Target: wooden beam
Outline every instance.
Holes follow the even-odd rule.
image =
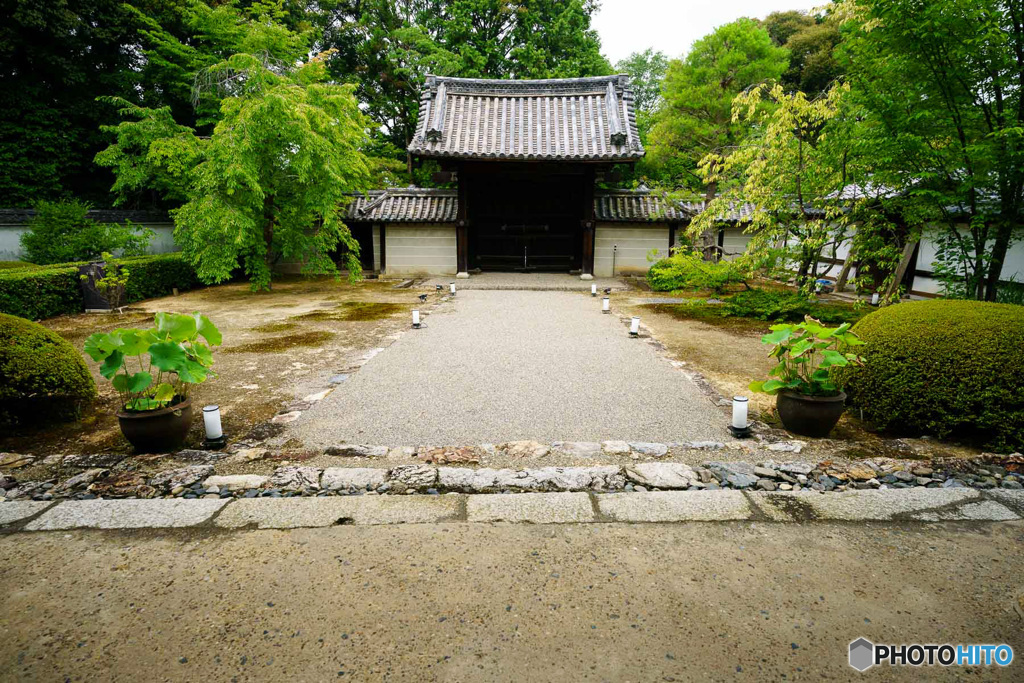
[[[380,271],[382,274],[386,272],[386,224],[380,224],[379,229],[380,261]]]
[[[457,273],[468,273],[469,269],[468,262],[468,230],[469,226],[467,197],[468,191],[465,175],[460,167],[457,171],[458,203],[457,209],[456,232],[457,262]]]
[[[904,247],[902,256],[899,264],[894,274],[893,279],[885,293],[885,299],[887,300],[897,292],[902,282],[903,278],[912,259],[919,240],[908,241]]]
[[[584,275],[592,275],[594,268],[594,251],[595,229],[594,187],[596,179],[596,172],[592,170],[583,176],[583,197],[582,218],[583,237],[581,270]]]

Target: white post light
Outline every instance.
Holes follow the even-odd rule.
[[[640,318],[636,316],[631,318],[631,322],[630,329],[629,333],[631,337],[638,337],[639,331]]]
[[[877,306],[879,301],[879,294],[876,292],[872,294],[871,299],[871,305]]]
[[[420,314],[419,310],[412,310],[412,327],[415,329],[419,329],[421,326],[420,318]]]
[[[455,282],[451,282],[450,285],[450,292],[453,297],[456,293],[456,286]]]
[[[597,285],[592,283],[591,288],[591,295],[596,298],[597,292]]]
[[[751,436],[751,431],[748,420],[748,398],[744,396],[734,396],[732,403],[732,421],[729,427],[730,432],[737,438],[745,438]]]
[[[602,312],[606,314],[610,313],[610,297],[603,297],[602,302]]]
[[[203,407],[203,415],[205,434],[204,447],[212,449],[219,449],[226,445],[226,438],[222,429],[220,410],[218,405],[209,405]]]

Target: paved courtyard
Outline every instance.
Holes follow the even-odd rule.
[[[288,434],[313,447],[346,441],[394,446],[428,444],[453,445],[532,439],[541,441],[610,439],[641,441],[727,440],[727,415],[644,340],[631,339],[617,315],[602,315],[600,299],[578,292],[464,290],[426,319],[426,328],[409,332],[375,357],[289,428]]]

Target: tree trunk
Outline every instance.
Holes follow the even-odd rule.
[[[715,247],[717,244],[717,230],[710,228],[702,233],[700,238],[703,260],[708,261],[715,261]],[[707,184],[704,201],[705,207],[714,199],[717,193],[717,182],[711,182]]]
[[[268,274],[272,275],[272,271],[275,258],[273,252],[274,220],[273,209],[274,199],[272,195],[266,195],[264,202],[264,221],[263,236],[265,243],[265,250],[264,259]],[[267,290],[272,289],[272,277],[268,277]]]
[[[1014,227],[1013,223],[1001,217],[997,225],[996,236],[989,263],[984,296],[985,301],[996,301],[999,282]]]

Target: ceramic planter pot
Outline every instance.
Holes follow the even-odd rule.
[[[839,420],[845,408],[846,393],[842,392],[835,396],[809,396],[788,391],[782,391],[777,394],[776,408],[779,418],[787,430],[796,434],[812,437],[822,438],[827,437]]]
[[[169,452],[179,449],[184,443],[192,422],[192,409],[190,399],[158,410],[138,412],[121,411],[117,415],[122,433],[132,445],[136,452],[143,453]]]

